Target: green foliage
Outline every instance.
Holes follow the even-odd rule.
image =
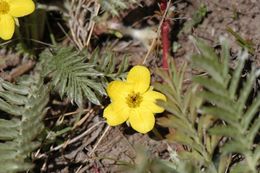
[[[129,5],[136,3],[136,0],[130,0],[126,1],[120,0],[99,0],[100,3],[102,8],[113,15],[119,15],[119,10],[123,10],[129,8]]]
[[[229,27],[228,26],[226,30],[230,33],[230,34],[234,36],[238,44],[243,48],[247,50],[248,50],[249,53],[254,54],[255,52],[254,45],[252,41],[248,40],[246,40],[243,38],[236,32],[231,28]]]
[[[222,50],[219,58],[213,49],[201,40],[192,38],[200,53],[192,56],[191,59],[193,66],[204,70],[209,75],[198,75],[193,77],[193,81],[204,88],[202,91],[198,89],[198,85],[194,84],[184,90],[183,81],[185,69],[185,64],[178,71],[171,61],[169,72],[161,71],[157,72],[164,80],[164,84],[157,84],[155,87],[167,96],[167,103],[160,103],[170,114],[168,117],[160,118],[158,122],[161,125],[172,129],[167,137],[170,140],[185,146],[186,149],[178,153],[177,158],[182,161],[188,161],[198,169],[203,172],[216,173],[224,173],[227,169],[232,173],[238,172],[249,173],[249,172],[256,173],[260,160],[259,149],[259,145],[253,142],[256,137],[260,127],[260,118],[259,114],[260,100],[260,95],[254,98],[252,104],[248,103],[250,91],[251,92],[258,73],[253,66],[251,73],[247,75],[247,80],[241,81],[242,72],[246,58],[248,56],[246,52],[242,52],[239,56],[235,70],[229,69],[229,50],[228,43],[223,39],[221,40]],[[232,159],[235,153],[239,153],[244,159],[234,162]],[[242,90],[238,87],[241,83],[243,84]]]
[[[209,172],[216,173],[216,168],[211,160],[216,146],[218,142],[218,138],[214,136],[206,136],[205,133],[206,129],[214,122],[214,118],[211,116],[199,117],[198,110],[202,103],[202,99],[197,96],[198,86],[196,85],[192,85],[183,91],[183,80],[187,65],[183,64],[178,71],[171,60],[170,63],[170,67],[168,71],[160,70],[156,73],[164,79],[164,83],[159,83],[155,85],[155,88],[163,93],[167,96],[167,102],[159,102],[170,114],[166,117],[161,118],[158,120],[158,124],[175,130],[170,130],[170,132],[167,136],[167,140],[173,141],[181,145],[184,145],[189,148],[187,151],[185,150],[179,152],[175,160],[180,160],[177,162],[173,162],[178,171],[179,172],[200,172],[200,168],[203,167]],[[193,168],[189,171],[188,167]]]
[[[251,92],[257,76],[257,72],[253,66],[250,74],[246,74],[248,78],[244,81],[240,81],[245,61],[248,56],[247,52],[241,52],[238,58],[237,65],[233,71],[228,69],[228,63],[229,57],[228,50],[229,50],[227,42],[223,39],[221,40],[222,46],[222,51],[220,59],[215,59],[216,54],[203,42],[198,39],[192,39],[202,54],[193,56],[192,59],[193,64],[197,67],[202,68],[210,75],[195,77],[193,80],[203,86],[205,90],[200,92],[200,96],[207,102],[211,103],[211,105],[202,107],[201,110],[203,114],[211,115],[218,119],[222,120],[224,122],[213,126],[209,131],[212,135],[224,136],[229,137],[225,142],[225,144],[220,149],[222,154],[226,155],[234,153],[241,153],[245,159],[244,162],[237,163],[236,167],[239,166],[239,170],[243,172],[257,172],[256,168],[259,163],[260,157],[257,152],[257,148],[254,142],[260,127],[260,118],[259,114],[260,104],[260,95],[257,96],[250,105],[247,105]],[[242,82],[242,88],[238,85]],[[232,168],[230,172],[236,172]],[[213,74],[211,69],[215,69]],[[212,85],[212,83],[216,83],[216,85]],[[198,60],[197,57],[201,57]]]
[[[47,87],[43,85],[43,81],[37,76],[31,77],[27,76],[16,84],[12,84],[7,82],[0,78],[0,142],[0,173],[11,173],[15,172],[26,171],[32,168],[33,166],[29,159],[31,152],[38,148],[40,144],[36,139],[42,131],[44,127],[42,120],[47,110],[46,106],[49,98],[48,95],[49,92]]]
[[[184,26],[183,31],[184,33],[188,33],[191,32],[191,31],[193,27],[197,27],[201,22],[202,24],[202,22],[206,16],[208,12],[207,10],[207,6],[203,4],[201,4],[199,8],[196,10],[192,16],[191,20],[187,21]]]
[[[99,105],[100,103],[99,97],[107,94],[106,93],[105,88],[109,79],[115,79],[120,78],[122,74],[127,68],[127,60],[125,59],[120,66],[118,72],[115,72],[116,67],[116,63],[115,59],[112,54],[108,52],[107,54],[100,56],[100,52],[97,50],[91,55],[86,52],[79,52],[75,51],[72,47],[59,47],[61,48],[56,48],[52,51],[48,50],[44,51],[40,56],[41,60],[41,67],[43,76],[51,78],[51,84],[59,93],[62,98],[65,94],[73,102],[80,106],[83,104],[83,100],[86,98],[93,103]]]

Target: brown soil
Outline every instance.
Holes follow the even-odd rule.
[[[169,148],[176,149],[175,145],[164,140],[159,140],[152,132],[146,135],[135,133],[131,128],[126,125],[118,127],[111,127],[106,131],[107,126],[103,121],[101,108],[97,108],[91,114],[87,115],[86,120],[71,133],[65,136],[67,142],[79,136],[80,137],[72,143],[62,145],[59,149],[48,152],[41,151],[35,155],[36,159],[36,165],[35,172],[62,173],[76,172],[81,173],[85,172],[96,173],[119,172],[126,172],[120,170],[119,161],[131,163],[135,162],[136,153],[135,146],[142,145],[152,154],[152,157],[159,157],[165,159],[169,159]],[[260,66],[260,4],[258,0],[238,0],[234,1],[222,0],[213,1],[203,0],[185,0],[174,2],[175,8],[173,12],[174,16],[171,21],[172,26],[171,40],[179,43],[182,46],[176,52],[172,52],[172,56],[178,65],[188,60],[190,55],[197,51],[187,36],[191,34],[204,39],[208,41],[210,45],[217,46],[219,37],[224,36],[230,40],[232,53],[236,54],[240,48],[236,42],[235,37],[226,31],[229,26],[243,38],[252,42],[255,50],[254,55],[250,57],[254,64],[259,68]],[[127,53],[131,59],[131,64],[141,64],[148,51],[144,44],[130,36],[119,39],[109,39],[100,46],[110,45],[119,55]],[[144,12],[141,7],[136,6],[135,8],[124,11],[116,20],[121,23],[130,26],[134,23],[138,24],[134,27],[138,29],[145,27],[157,28],[160,21],[160,17],[151,17],[158,8],[156,2],[152,1],[143,2],[143,8],[148,8],[145,10],[150,10],[148,14],[143,15],[143,18],[136,18],[136,15],[129,15],[134,11],[143,14]],[[208,13],[201,24],[192,29],[191,33],[185,34],[179,32],[182,28],[184,22],[190,20],[192,15],[199,7],[203,2],[207,7]],[[152,70],[161,65],[161,44],[158,42],[156,47],[148,57],[146,63]],[[6,66],[18,67],[22,64],[11,52],[9,56],[14,59],[13,64],[9,65],[9,61],[5,64],[0,66],[0,76],[8,79],[9,72],[5,70]],[[86,135],[81,136],[86,130],[90,130]],[[0,51],[0,62],[2,59]]]

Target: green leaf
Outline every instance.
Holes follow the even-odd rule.
[[[87,52],[79,52],[75,51],[72,47],[59,47],[54,49],[51,54],[44,52],[40,55],[42,72],[42,76],[51,78],[51,84],[60,95],[62,97],[67,96],[72,102],[78,104],[76,105],[81,106],[86,98],[92,103],[100,105],[99,97],[106,95],[105,87],[108,80],[107,78],[115,80],[118,75],[126,69],[125,61],[123,66],[120,71],[116,72],[116,61],[113,54],[109,52],[109,51],[100,57],[100,52],[97,48],[91,56],[89,53],[90,59],[88,63],[87,55],[86,57]]]
[[[193,66],[198,67],[203,69],[210,74],[210,76],[219,83],[222,84],[224,84],[225,81],[224,80],[221,73],[221,69],[219,69],[218,63],[216,58],[216,60],[208,59],[200,55],[194,55],[191,57]]]
[[[251,171],[248,166],[248,165],[242,162],[243,163],[239,162],[241,163],[238,163],[231,167],[230,173],[251,173]]]
[[[158,101],[159,105],[163,107],[169,112],[173,114],[173,115],[178,117],[180,118],[184,115],[180,112],[182,111],[175,105],[170,102],[166,101],[168,102],[164,102]]]
[[[192,138],[183,133],[179,131],[177,131],[173,134],[169,134],[167,135],[167,139],[171,141],[180,143],[181,144],[194,147],[193,145],[194,143],[192,139],[190,139]]]
[[[221,151],[224,153],[222,154],[237,153],[243,153],[248,152],[248,150],[241,142],[235,141],[231,140],[233,141],[229,141],[226,143],[225,144],[221,149]]]
[[[247,130],[252,120],[256,114],[259,110],[260,104],[260,96],[258,93],[258,95],[254,100],[253,102],[249,107],[242,118],[243,127],[244,131]]]
[[[13,106],[6,102],[0,98],[0,110],[2,110],[10,114],[18,116],[21,115],[21,108],[19,106],[13,105]]]
[[[185,122],[185,121],[174,116],[169,116],[166,118],[159,118],[158,120],[158,124],[164,127],[173,128],[178,129],[176,130],[181,131],[187,135],[191,136],[195,135],[193,130],[188,123],[189,122]]]
[[[224,88],[223,84],[218,83],[216,80],[206,77],[200,76],[195,76],[191,79],[193,79],[193,81],[201,85],[212,92],[222,96],[227,96],[229,95],[226,89],[227,88]]]
[[[4,119],[0,117],[0,161],[0,172],[6,173],[8,172],[12,173],[29,171],[33,166],[29,157],[34,150],[40,146],[40,143],[36,139],[40,134],[44,128],[43,119],[47,111],[46,106],[49,100],[49,90],[47,86],[43,86],[43,79],[36,75],[28,77],[29,76],[25,76],[21,79],[19,79],[17,84],[14,84],[7,82],[4,83],[9,87],[1,88],[2,95],[1,96],[6,98],[6,100],[1,100],[0,106],[0,110],[4,112],[8,115],[8,119]],[[14,88],[22,88],[26,91],[31,91],[25,95],[25,92],[14,92]],[[9,99],[8,94],[13,94],[12,98],[13,97],[17,96],[18,99],[22,98],[22,103],[14,99]],[[7,104],[9,111],[4,110]],[[10,102],[8,105],[7,101]]]
[[[213,104],[213,105],[223,109],[224,110],[228,111],[229,112],[237,118],[240,117],[237,114],[237,104],[231,100],[226,96],[221,96],[213,93],[211,92],[203,91],[199,93],[199,97],[200,95],[203,99],[208,101]]]
[[[12,92],[6,91],[2,92],[4,91],[0,91],[0,97],[1,97],[7,101],[7,102],[12,103],[17,105],[21,105],[25,104],[26,99],[25,97],[21,95],[17,95],[16,93],[16,95]]]
[[[260,113],[259,113],[257,118],[254,122],[249,130],[248,135],[248,140],[249,138],[252,143],[253,143],[254,138],[258,135],[256,134],[259,133],[260,125]]]
[[[4,140],[6,141],[15,139],[15,138],[18,134],[18,132],[16,128],[0,128],[0,133],[1,131],[0,136],[0,140]]]
[[[245,63],[245,59],[246,60],[248,56],[247,52],[244,52],[240,54],[239,58],[240,58],[237,66],[232,76],[231,83],[229,89],[230,96],[233,100],[235,98],[236,90],[237,92],[238,84],[240,79],[241,73]]]
[[[5,82],[1,77],[0,79],[0,92],[1,90],[1,86],[6,90],[11,91],[9,92],[13,92],[17,94],[24,95],[28,95],[26,94],[30,93],[30,89],[21,85],[12,85],[11,83],[7,82]]]
[[[221,59],[223,63],[223,70],[222,72],[223,76],[228,76],[229,68],[230,53],[229,46],[227,41],[224,37],[220,37],[221,49],[222,47],[221,54]]]
[[[236,128],[228,126],[220,125],[213,127],[209,129],[210,134],[221,136],[231,137],[235,139],[237,139],[241,136],[238,133]]]
[[[250,52],[251,54],[255,54],[253,53],[255,52],[253,43],[249,41],[242,38],[239,34],[232,30],[232,28],[228,27],[227,26],[227,31],[233,35],[236,39],[236,40],[240,46],[244,48]]]
[[[247,80],[244,84],[242,90],[240,91],[240,95],[238,101],[239,105],[237,109],[238,109],[238,112],[242,112],[244,108],[249,95],[253,87],[253,85],[255,81],[256,77],[255,72],[255,68],[253,68],[250,75],[248,76]]]
[[[219,118],[227,122],[235,127],[239,126],[238,125],[238,120],[235,115],[229,112],[228,111],[218,107],[205,107],[201,109],[204,114],[207,114],[215,116],[218,118]]]
[[[253,158],[256,162],[257,161],[260,159],[260,145],[257,145],[255,149]]]
[[[231,155],[221,155],[219,160],[218,169],[218,173],[225,173],[231,162]]]
[[[190,36],[189,38],[199,50],[201,54],[205,59],[212,60],[217,60],[218,58],[213,48],[211,47],[202,40],[203,39],[192,37],[194,36]]]

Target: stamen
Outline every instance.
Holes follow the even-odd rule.
[[[130,108],[134,108],[139,107],[142,101],[142,97],[140,93],[137,93],[133,92],[127,96],[126,100],[127,104]]]
[[[7,14],[8,13],[10,8],[8,3],[4,0],[0,0],[0,15],[3,14]]]

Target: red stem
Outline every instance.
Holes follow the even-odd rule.
[[[162,61],[162,65],[164,69],[168,69],[168,58],[170,43],[169,39],[170,25],[169,20],[165,20],[162,25],[161,29],[162,43],[162,48],[163,54]]]
[[[170,22],[166,17],[163,22],[161,28],[162,47],[163,54],[162,61],[162,65],[164,69],[168,69],[168,58],[170,43],[169,37],[170,29]],[[167,0],[162,0],[162,3],[161,1],[160,6],[162,13],[164,13],[167,7]]]
[[[167,6],[167,0],[162,0],[160,4],[160,7],[163,12],[166,10]]]

